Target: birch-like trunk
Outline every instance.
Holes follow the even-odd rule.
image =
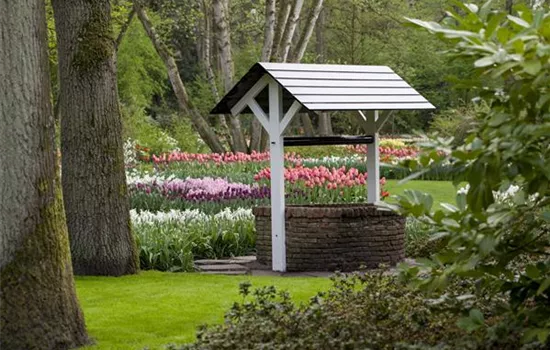
[[[301,35],[297,43],[290,61],[293,62],[300,62],[304,55],[308,44],[310,40],[323,7],[323,0],[316,0],[314,4],[309,13],[307,21],[306,26],[303,30]]]
[[[280,62],[280,48],[285,31],[287,27],[288,18],[289,18],[292,7],[292,0],[280,0],[275,30],[275,34],[273,43],[273,47],[271,51],[271,57],[270,61],[276,62]]]
[[[301,12],[303,6],[304,0],[295,0],[286,28],[283,35],[279,54],[278,52],[278,56],[283,63],[287,61],[295,31],[299,21]]]
[[[211,26],[211,13],[208,5],[205,0],[200,1],[203,16],[202,20],[203,32],[201,36],[202,40],[202,60],[206,73],[207,81],[210,87],[212,95],[217,102],[221,99],[217,85],[214,71],[212,65],[211,42],[210,40],[212,31]],[[229,128],[223,115],[219,115],[218,118],[221,128],[226,135],[229,131]],[[230,143],[230,139],[227,139],[228,143]]]
[[[232,55],[228,15],[227,11],[228,7],[227,0],[213,0],[212,4],[213,8],[213,15],[215,27],[215,34],[217,41],[219,53],[221,69],[225,93],[227,93],[233,87],[234,75],[234,67]],[[225,115],[226,120],[229,124],[229,128],[232,142],[232,147],[233,151],[242,152],[247,153],[247,147],[243,132],[239,118],[231,115]]]
[[[157,52],[163,61],[167,69],[170,81],[179,106],[183,113],[189,116],[196,130],[204,141],[213,152],[220,153],[226,152],[214,131],[202,116],[198,110],[192,106],[179,72],[174,58],[167,47],[162,42],[158,36],[144,9],[140,6],[134,5],[137,14],[145,30]]]
[[[106,275],[117,276],[137,273],[139,267],[136,246],[131,228],[123,152],[122,125],[118,101],[114,41],[112,37],[111,9],[109,0],[75,0],[71,1],[53,0],[58,46],[60,89],[61,142],[62,148],[62,181],[74,272],[78,275]]]
[[[83,315],[77,300],[73,278],[68,236],[59,177],[53,113],[50,97],[50,77],[47,51],[45,2],[41,0],[14,1],[0,0],[0,100],[0,349],[67,349],[82,346],[88,342]]]
[[[264,35],[264,42],[260,61],[265,62],[269,61],[272,51],[275,33],[276,9],[276,0],[266,0]],[[263,128],[257,118],[253,118],[251,123],[250,136],[251,134],[250,147],[250,151],[261,151],[262,133]]]

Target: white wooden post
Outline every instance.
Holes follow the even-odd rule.
[[[368,184],[367,189],[368,190],[367,197],[367,203],[375,203],[380,201],[380,185],[379,152],[379,139],[377,131],[378,110],[375,110],[373,116],[367,116],[365,126],[365,128],[368,134],[374,137],[373,143],[369,144],[367,147],[367,172],[368,176],[367,183]]]
[[[273,271],[286,271],[285,217],[285,199],[284,176],[284,146],[281,125],[281,118],[283,114],[283,98],[282,88],[276,81],[271,80],[269,84],[269,127],[268,131],[270,138],[270,154],[271,176],[271,202],[272,256],[272,267]]]

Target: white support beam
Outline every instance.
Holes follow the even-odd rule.
[[[280,129],[281,135],[282,135],[288,126],[294,116],[299,112],[302,107],[302,104],[296,100],[295,100],[289,109],[284,116],[282,120],[280,125]]]
[[[377,129],[378,111],[374,111],[374,116],[368,116],[364,124],[365,132],[369,135],[375,136],[373,142],[367,146],[367,191],[367,203],[375,203],[380,201],[380,190],[379,147],[379,139]]]
[[[248,105],[250,101],[254,100],[257,95],[266,87],[269,82],[273,80],[269,75],[265,74],[264,76],[257,81],[253,87],[248,90],[245,94],[231,109],[231,114],[236,117]]]
[[[286,271],[286,249],[285,226],[285,199],[284,176],[284,146],[281,125],[281,118],[283,114],[283,93],[282,88],[276,81],[272,80],[269,84],[269,128],[267,129],[270,139],[271,190],[271,222],[272,244],[272,270],[282,272]]]
[[[269,130],[270,126],[269,123],[269,119],[262,108],[255,99],[253,99],[248,101],[248,106],[254,114],[264,128],[265,130]]]

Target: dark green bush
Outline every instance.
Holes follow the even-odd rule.
[[[298,306],[292,302],[289,293],[278,291],[273,287],[265,287],[252,291],[249,283],[241,284],[240,291],[244,301],[235,304],[226,315],[224,325],[204,326],[199,329],[196,343],[177,347],[172,345],[172,349],[384,349],[519,349],[518,336],[513,328],[495,330],[488,328],[476,328],[470,317],[464,317],[454,310],[462,308],[470,309],[470,315],[483,318],[484,313],[490,319],[490,309],[495,303],[483,299],[484,309],[474,309],[481,297],[464,296],[474,290],[470,287],[457,284],[450,290],[446,299],[430,300],[418,291],[412,290],[393,276],[382,271],[375,274],[336,275],[333,279],[335,285],[327,292],[318,294],[307,304]],[[464,331],[459,325],[469,327],[471,332]]]

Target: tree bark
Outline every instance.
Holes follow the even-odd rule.
[[[506,11],[510,14],[512,14],[513,10],[514,1],[512,0],[506,0],[505,7],[506,5]]]
[[[325,33],[326,15],[327,17],[326,8],[320,12],[318,17],[317,22],[315,26],[316,34],[316,44],[315,48],[316,52],[316,63],[324,63],[326,54],[325,37]],[[319,115],[318,133],[322,136],[329,136],[333,134],[331,119],[331,114],[328,112],[321,112]]]
[[[276,62],[280,61],[280,57],[279,53],[282,42],[283,36],[287,26],[287,22],[292,8],[292,0],[280,0],[278,13],[277,17],[273,47],[271,51],[271,57],[270,61]]]
[[[204,141],[213,152],[220,153],[226,152],[214,131],[202,116],[198,110],[192,106],[192,105],[180,76],[175,60],[169,50],[161,41],[151,23],[144,9],[136,4],[134,5],[136,12],[145,30],[162,60],[167,68],[169,79],[181,110],[190,117],[195,128]]]
[[[278,56],[282,62],[286,62],[288,58],[289,53],[296,28],[300,18],[301,11],[303,6],[304,0],[295,0],[289,19],[288,25],[287,25],[283,35],[282,42]]]
[[[220,57],[221,69],[224,85],[225,94],[233,87],[234,73],[234,67],[232,55],[229,24],[227,10],[227,0],[213,0],[213,16],[216,30],[215,31]],[[239,118],[231,115],[225,115],[226,120],[229,124],[229,128],[232,142],[232,148],[234,151],[247,153],[247,148],[246,143]]]
[[[215,101],[219,101],[221,99],[218,88],[216,83],[216,79],[212,65],[211,44],[210,39],[212,30],[211,29],[211,15],[206,0],[201,0],[200,4],[203,15],[203,27],[204,29],[202,35],[202,50],[203,54],[202,59],[206,73],[206,77]],[[221,128],[227,135],[229,128],[223,115],[218,116]],[[229,138],[227,143],[230,143]]]
[[[276,9],[276,0],[266,0],[265,14],[264,37],[264,41],[261,56],[261,61],[265,62],[269,60],[273,46],[274,39],[275,33]]]
[[[265,62],[269,61],[274,40],[275,32],[276,10],[276,0],[266,0],[264,35],[264,41],[260,61]],[[250,135],[250,151],[261,151],[262,133],[263,128],[257,118],[253,118],[251,124]]]
[[[62,181],[74,272],[79,275],[104,275],[117,276],[137,273],[139,267],[135,241],[131,229],[122,142],[122,126],[118,100],[114,41],[112,37],[110,2],[106,0],[77,0],[71,1],[53,0],[58,46],[60,89],[61,140],[62,146]]]
[[[77,301],[73,279],[67,229],[63,207],[56,155],[54,119],[50,98],[50,77],[47,51],[45,7],[44,1],[38,0],[17,1],[0,0],[0,124],[0,258],[0,349],[67,349],[85,345],[88,341],[83,315]]]
[[[300,62],[304,55],[314,30],[320,14],[323,7],[323,0],[317,0],[313,6],[310,11],[307,22],[306,26],[303,31],[297,44],[295,49],[293,50],[294,54],[292,55],[291,62]]]

